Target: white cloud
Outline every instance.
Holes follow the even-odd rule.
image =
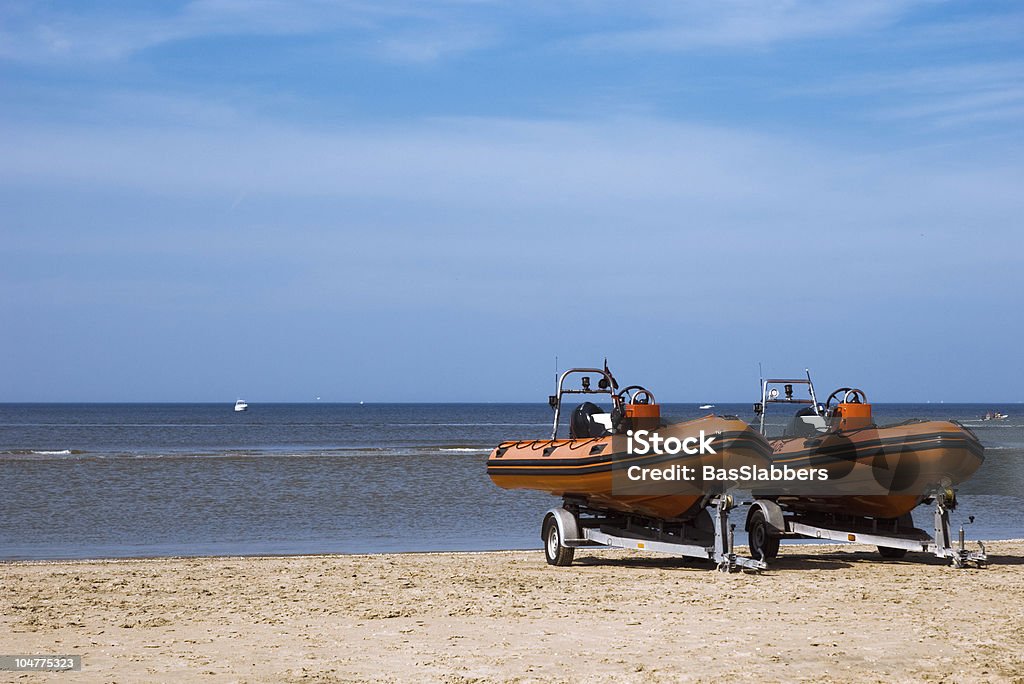
[[[317,198],[391,204],[446,206],[463,213],[530,209],[554,214],[577,212],[621,216],[631,214],[651,225],[693,224],[752,225],[762,222],[786,230],[824,220],[873,231],[880,221],[919,221],[929,216],[948,226],[951,214],[1020,212],[1024,207],[1013,187],[1020,181],[1021,165],[1007,163],[1006,150],[998,145],[970,149],[971,161],[961,160],[961,147],[914,151],[851,149],[729,128],[676,123],[647,117],[589,121],[444,119],[386,126],[358,125],[318,131],[244,119],[182,127],[122,127],[20,126],[0,132],[0,181],[11,187],[79,187],[189,197],[221,197],[226,208],[242,194],[300,201]]]
[[[0,173],[6,180],[47,179],[186,192],[223,192],[245,189],[274,194],[402,197],[425,200],[491,201],[529,196],[538,201],[570,201],[616,197],[674,197],[679,195],[709,197],[728,187],[733,195],[756,191],[755,177],[769,160],[796,157],[794,149],[754,135],[652,121],[581,122],[451,119],[390,126],[361,125],[327,131],[256,122],[220,126],[140,128],[20,127],[16,135],[5,133]]]
[[[407,31],[386,35],[375,43],[374,52],[385,59],[403,62],[424,63],[437,61],[444,58],[489,47],[501,40],[497,31],[470,25],[443,26],[431,32],[415,31]]]
[[[430,2],[407,0],[386,3],[315,0],[194,0],[175,10],[159,12],[144,4],[118,15],[109,10],[57,12],[30,4],[4,13],[0,39],[0,57],[25,62],[82,60],[107,61],[120,59],[145,49],[178,41],[228,35],[315,35],[348,34],[347,44],[354,41],[388,58],[425,61],[490,46],[508,32],[530,25],[546,25],[556,34],[575,36],[568,42],[597,48],[646,51],[681,50],[710,46],[760,46],[782,42],[847,34],[894,23],[912,3],[907,0],[818,1],[802,0],[732,0],[710,3],[659,2],[637,5],[577,0],[561,5],[531,1],[524,2],[437,0]],[[633,26],[626,29],[596,29],[600,26]],[[550,32],[536,39],[543,44]]]
[[[351,31],[367,47],[386,43],[383,54],[406,60],[430,61],[445,55],[477,47],[491,31],[468,22],[458,10],[464,3],[442,2],[430,7],[418,2],[377,3],[346,0],[331,2],[324,0],[262,0],[243,2],[232,0],[193,0],[174,11],[159,13],[143,4],[124,14],[25,10],[7,13],[0,34],[0,57],[23,62],[106,61],[117,60],[149,48],[179,41],[220,36],[326,35]]]
[[[862,98],[869,117],[875,120],[905,120],[918,122],[937,128],[1020,120],[1024,99],[1024,61],[994,61],[952,64],[868,73],[836,78],[828,83],[792,90],[791,94],[831,97]]]
[[[1020,87],[1024,82],[1024,61],[1004,61],[978,62],[945,64],[940,66],[918,67],[880,72],[874,71],[848,76],[839,76],[826,83],[793,91],[799,93],[838,95],[873,95],[883,93],[938,94],[971,90],[987,90]]]
[[[1020,38],[1024,30],[1024,13],[1015,8],[1008,12],[999,12],[983,16],[958,17],[952,21],[941,21],[928,22],[908,29],[890,37],[894,43],[904,48],[920,48],[940,45],[948,48],[970,44],[979,44],[991,46],[1000,43],[1019,44]],[[958,9],[970,8],[975,10],[981,3],[950,3]]]
[[[880,109],[875,112],[878,119],[928,120],[933,127],[947,127],[971,125],[981,123],[1009,122],[1020,121],[1024,115],[1024,88],[992,92],[952,96],[923,103]]]
[[[814,2],[800,2],[796,0],[761,2],[754,0],[732,0],[715,3],[671,3],[655,16],[640,15],[649,25],[640,28],[597,32],[572,41],[590,48],[635,51],[683,51],[709,47],[758,47],[791,41],[845,35],[890,25],[896,22],[914,2],[892,1],[845,2],[841,0]]]

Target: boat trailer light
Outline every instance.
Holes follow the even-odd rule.
[[[955,509],[957,503],[955,490],[948,486],[943,492],[944,497],[946,504],[949,509]]]

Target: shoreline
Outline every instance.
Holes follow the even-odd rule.
[[[19,561],[3,563],[5,592],[0,592],[0,619],[7,653],[82,655],[83,666],[73,681],[341,682],[358,681],[532,682],[591,681],[669,682],[731,679],[775,682],[933,680],[1018,682],[1024,667],[1024,605],[1011,599],[1024,594],[1024,540],[986,542],[992,564],[986,569],[955,569],[927,554],[912,554],[903,560],[882,560],[873,548],[854,544],[785,544],[774,567],[757,574],[716,572],[709,563],[623,550],[580,550],[572,567],[548,567],[540,550],[340,555]],[[54,675],[35,672],[20,681],[49,681]]]
[[[394,556],[509,554],[542,550],[539,541],[537,547],[475,550],[463,550],[391,551],[350,553],[338,552],[307,553],[293,554],[286,553],[274,554],[180,555],[129,556],[23,559],[0,559],[0,567],[12,565],[42,565],[88,563],[122,563],[170,560],[243,560],[264,559],[342,558]],[[863,544],[803,539],[783,541],[781,548],[792,547],[835,547],[839,549],[850,547],[874,548]],[[989,539],[967,540],[968,547],[979,542],[986,544],[1024,544],[1024,538],[1006,538],[1002,539]],[[645,555],[670,559],[676,557],[670,554],[661,554],[653,552]],[[612,550],[595,547],[587,550],[597,553],[608,552]],[[737,552],[747,553],[746,545],[736,545]],[[917,556],[928,556],[920,552]]]

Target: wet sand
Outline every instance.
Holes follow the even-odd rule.
[[[819,681],[973,681],[1024,682],[1024,541],[989,543],[990,568],[957,570],[919,553],[901,561],[883,561],[868,547],[785,545],[774,569],[756,575],[717,573],[704,564],[627,551],[580,551],[571,568],[547,567],[540,551],[453,554],[130,560],[0,564],[3,654],[81,654],[82,673],[0,673],[0,681],[121,682],[330,682],[355,681],[531,682],[622,681]]]

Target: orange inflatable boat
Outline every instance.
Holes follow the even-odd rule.
[[[781,435],[768,438],[772,448],[772,465],[824,469],[829,473],[827,481],[808,484],[774,483],[763,491],[753,490],[756,496],[773,498],[790,510],[835,513],[891,519],[906,515],[926,498],[939,490],[957,485],[971,477],[984,460],[984,448],[972,431],[956,422],[913,420],[881,427],[873,421],[872,407],[862,390],[844,387],[833,392],[823,404],[818,404],[808,377],[806,383],[812,398],[801,400],[792,398],[792,386],[795,381],[784,382],[788,398],[773,397],[769,388],[760,405],[761,425],[764,430],[764,405],[770,403],[803,403],[807,406],[797,411]]]
[[[843,386],[820,404],[808,373],[806,379],[763,379],[761,401],[754,406],[761,432],[770,441],[772,469],[814,469],[826,476],[810,482],[780,480],[752,486],[754,499],[746,523],[753,557],[768,560],[774,559],[781,538],[804,537],[875,544],[885,558],[900,558],[908,551],[928,551],[962,566],[969,562],[986,563],[983,545],[980,552],[967,552],[961,526],[959,548],[955,548],[948,514],[957,507],[954,487],[971,477],[984,461],[984,449],[973,432],[955,421],[911,420],[891,425],[876,425],[864,391]],[[803,405],[777,435],[765,425],[766,409],[773,404]],[[924,503],[935,504],[933,532],[916,529],[910,511]],[[794,386],[807,388],[807,397],[794,397]]]
[[[551,438],[505,441],[496,447],[487,460],[487,472],[494,483],[501,488],[541,490],[593,511],[615,511],[664,520],[692,519],[715,497],[729,487],[728,471],[744,466],[767,467],[769,447],[759,433],[737,417],[712,415],[689,421],[669,423],[662,418],[659,405],[651,391],[637,384],[620,390],[606,363],[604,368],[574,368],[563,373],[549,402],[555,413]],[[612,404],[605,411],[589,400],[577,406],[569,417],[569,438],[557,438],[564,397],[575,394],[606,395]],[[719,480],[707,481],[705,466],[725,475]],[[568,378],[579,379],[579,386],[569,387]],[[591,376],[597,376],[597,387],[591,385]]]

